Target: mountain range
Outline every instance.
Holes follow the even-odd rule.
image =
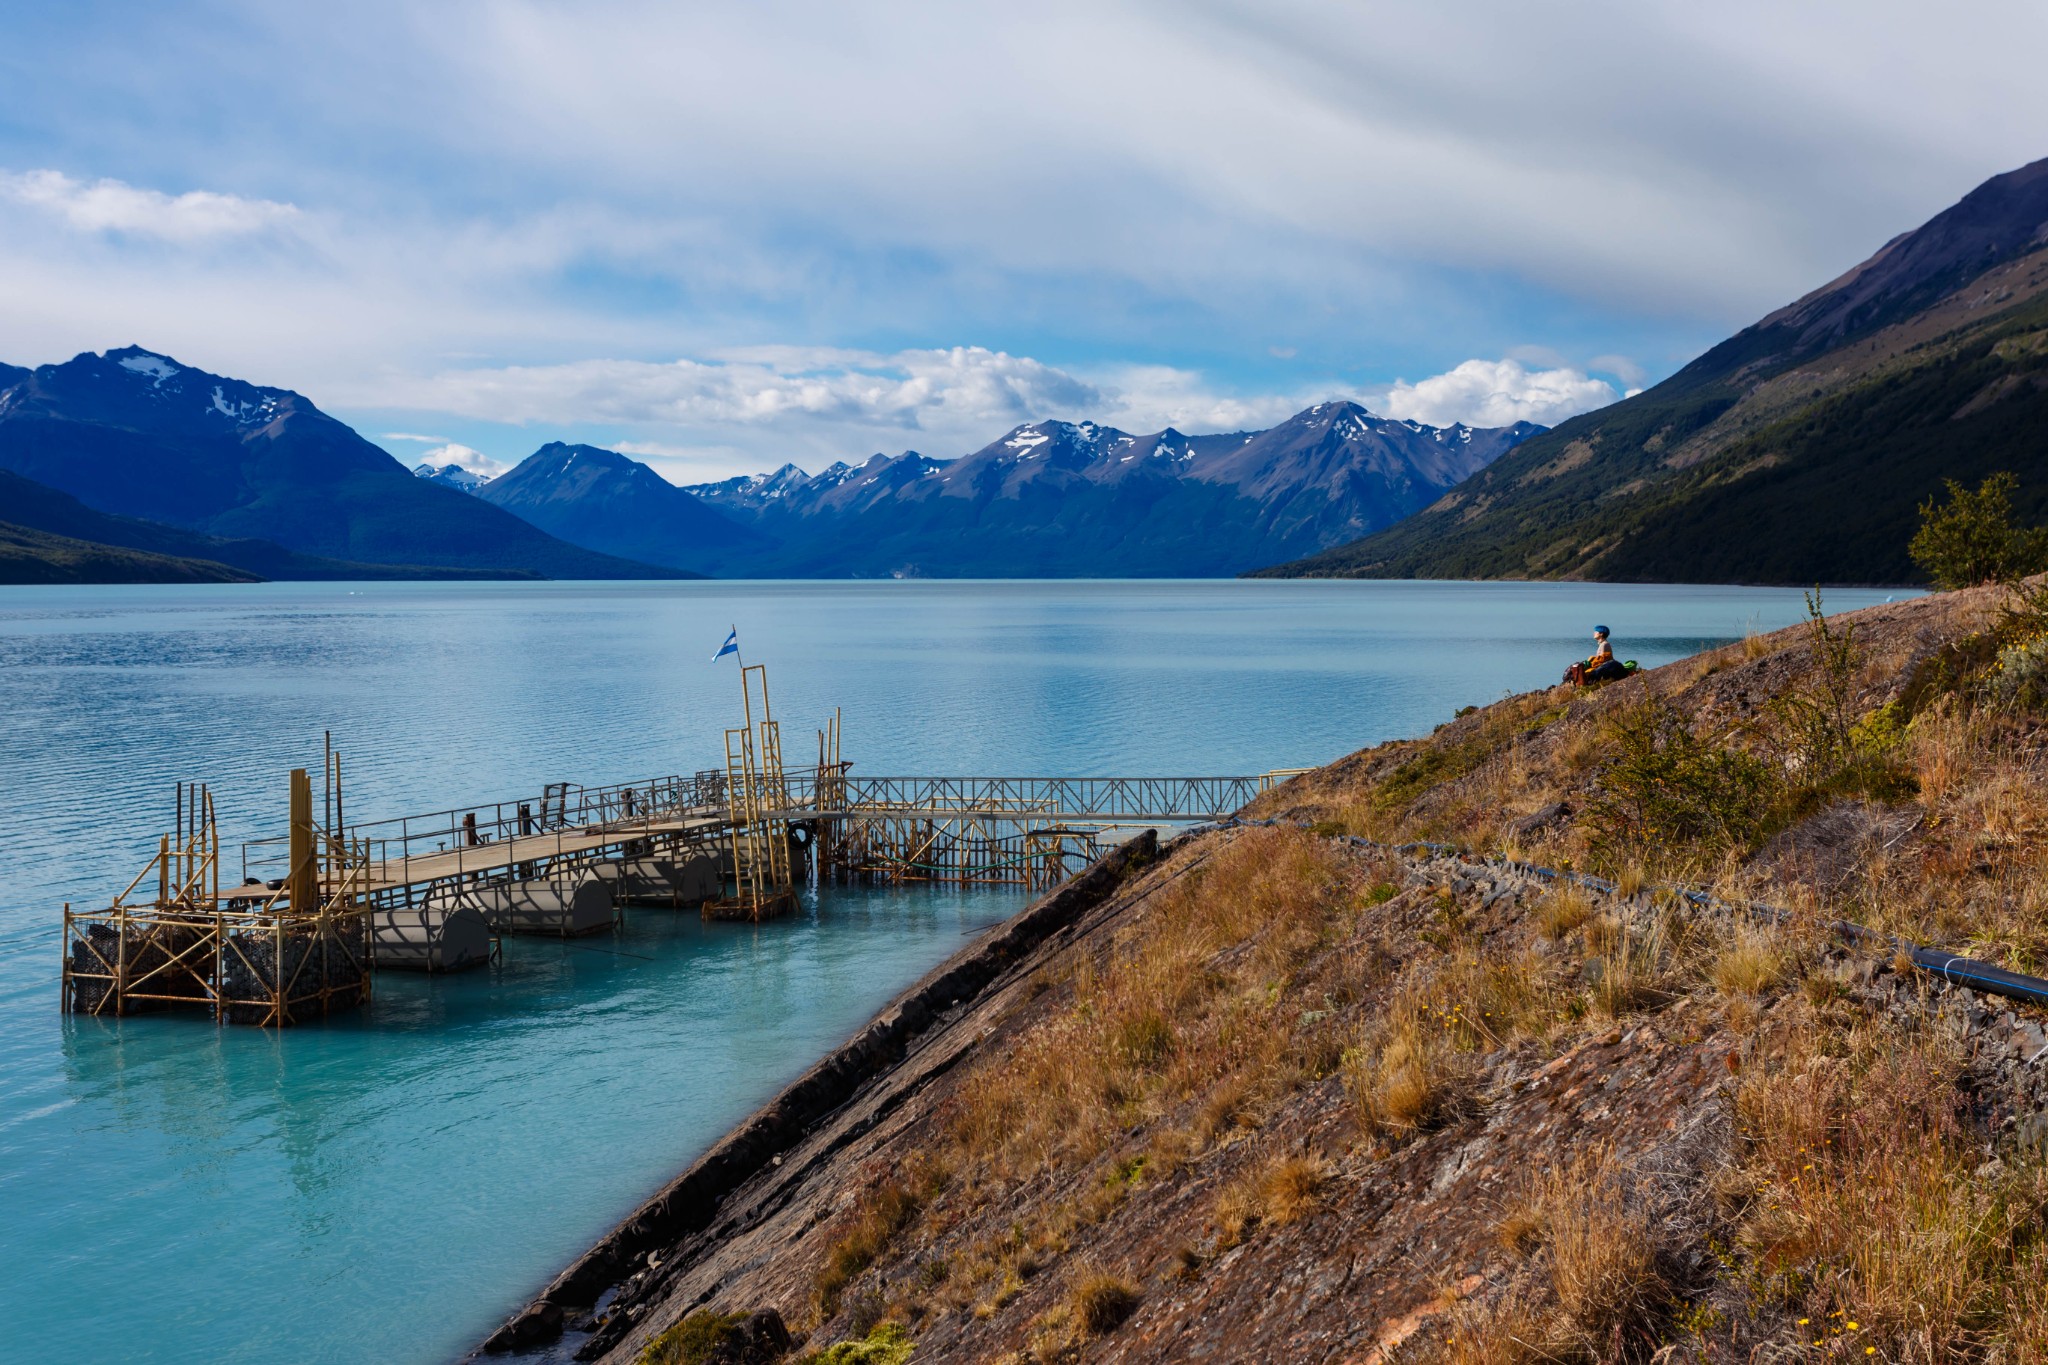
[[[228,540],[269,542],[284,555],[427,571],[460,570],[515,577],[632,578],[688,576],[678,570],[644,565],[572,545],[462,491],[415,478],[391,456],[292,391],[261,387],[184,366],[167,356],[131,347],[28,370],[10,366],[0,373],[0,469],[65,495],[92,511]],[[23,488],[15,484],[0,507],[0,520],[69,536],[64,527],[24,522]],[[272,565],[294,576],[376,576],[378,570],[337,574],[283,558]]]
[[[2023,481],[2016,508],[2031,521],[2048,520],[2048,159],[1991,179],[1919,228],[1894,238],[1855,269],[1749,326],[1642,394],[1569,421],[1522,444],[1407,520],[1354,542],[1266,571],[1272,575],[1410,578],[1578,578],[1614,581],[1911,583],[1923,580],[1906,553],[1920,504],[1953,479],[1970,485],[1997,470],[2013,470]]]
[[[1206,576],[1230,574],[1392,523],[1542,429],[1525,423],[1501,429],[1437,428],[1376,417],[1352,402],[1318,403],[1268,431],[1189,436],[1172,428],[1140,436],[1090,422],[1034,421],[957,460],[937,460],[914,452],[831,466],[814,476],[788,465],[772,474],[694,486],[687,491],[762,535],[766,548],[738,548],[720,564],[721,570],[801,576]]]
[[[238,578],[791,576],[1209,576],[1233,574],[1356,538],[1418,509],[1542,428],[1438,428],[1377,417],[1348,401],[1318,404],[1270,430],[1193,436],[1171,429],[1140,436],[1092,423],[1030,422],[961,459],[877,455],[859,467],[839,462],[813,477],[789,464],[775,473],[680,489],[624,453],[553,442],[494,480],[452,464],[405,467],[300,395],[207,373],[135,346],[34,369],[0,366],[0,524],[14,534],[0,577],[21,581],[87,575]],[[48,535],[101,547],[98,559],[34,539]],[[34,572],[23,566],[45,551],[65,565]]]
[[[1649,390],[1556,427],[1438,428],[1375,416],[1352,402],[1321,403],[1264,432],[1135,434],[1088,422],[1033,421],[956,460],[906,453],[677,488],[627,454],[553,442],[495,480],[450,465],[406,467],[298,394],[213,375],[135,346],[32,369],[0,364],[0,579],[103,582],[127,573],[175,580],[400,576],[1208,576],[1229,574],[1793,583],[1918,581],[1906,550],[1920,505],[1950,479],[1968,483],[2005,468],[2020,474],[2019,512],[2048,520],[2048,160],[1993,179],[1834,281],[1759,320]]]

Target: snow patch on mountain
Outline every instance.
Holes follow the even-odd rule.
[[[131,372],[152,377],[152,388],[159,388],[168,380],[183,372],[162,356],[145,353],[124,357],[118,363],[121,367]]]

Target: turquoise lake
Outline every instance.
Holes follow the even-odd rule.
[[[1319,763],[1378,740],[1424,732],[1462,706],[1553,682],[1600,622],[1612,626],[1618,655],[1652,666],[1804,615],[1794,590],[1565,584],[1071,582],[291,584],[0,590],[0,1354],[7,1361],[437,1362],[459,1355],[648,1194],[912,980],[1023,903],[1013,893],[886,890],[813,894],[798,917],[766,926],[702,925],[692,916],[632,910],[619,934],[567,943],[511,938],[502,965],[443,979],[381,974],[372,1006],[354,1016],[281,1033],[218,1028],[198,1015],[98,1021],[58,1013],[60,905],[104,901],[141,869],[172,816],[174,782],[210,781],[228,841],[282,831],[288,768],[319,765],[323,730],[344,754],[352,820],[500,799],[536,800],[544,782],[607,783],[715,766],[740,706],[735,668],[710,654],[736,625],[749,663],[766,663],[788,755],[800,762],[835,705],[857,775],[1231,775]],[[1830,612],[1885,600],[1884,591],[1829,593]]]

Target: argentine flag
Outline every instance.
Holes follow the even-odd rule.
[[[730,654],[736,655],[739,650],[736,627],[735,627],[712,658],[714,662]]]

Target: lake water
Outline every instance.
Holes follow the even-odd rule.
[[[734,661],[709,658],[735,624],[749,662],[766,663],[791,757],[837,705],[856,774],[1228,775],[1322,762],[1377,740],[1424,732],[1462,706],[1554,681],[1599,621],[1613,627],[1618,654],[1649,666],[1803,615],[1799,593],[1718,587],[1261,582],[291,585],[0,590],[0,1357],[10,1360],[433,1362],[456,1356],[723,1132],[920,974],[1021,903],[1003,892],[874,891],[814,895],[797,918],[757,928],[635,910],[618,936],[566,943],[508,939],[503,965],[442,980],[384,974],[368,1011],[283,1033],[217,1028],[198,1016],[68,1020],[58,1010],[60,904],[102,902],[141,868],[170,820],[176,780],[212,782],[227,840],[281,831],[289,767],[318,765],[324,729],[346,756],[352,819],[506,798],[533,800],[550,780],[595,784],[715,766],[739,705]],[[1829,608],[1862,606],[1886,594],[1839,592]]]

